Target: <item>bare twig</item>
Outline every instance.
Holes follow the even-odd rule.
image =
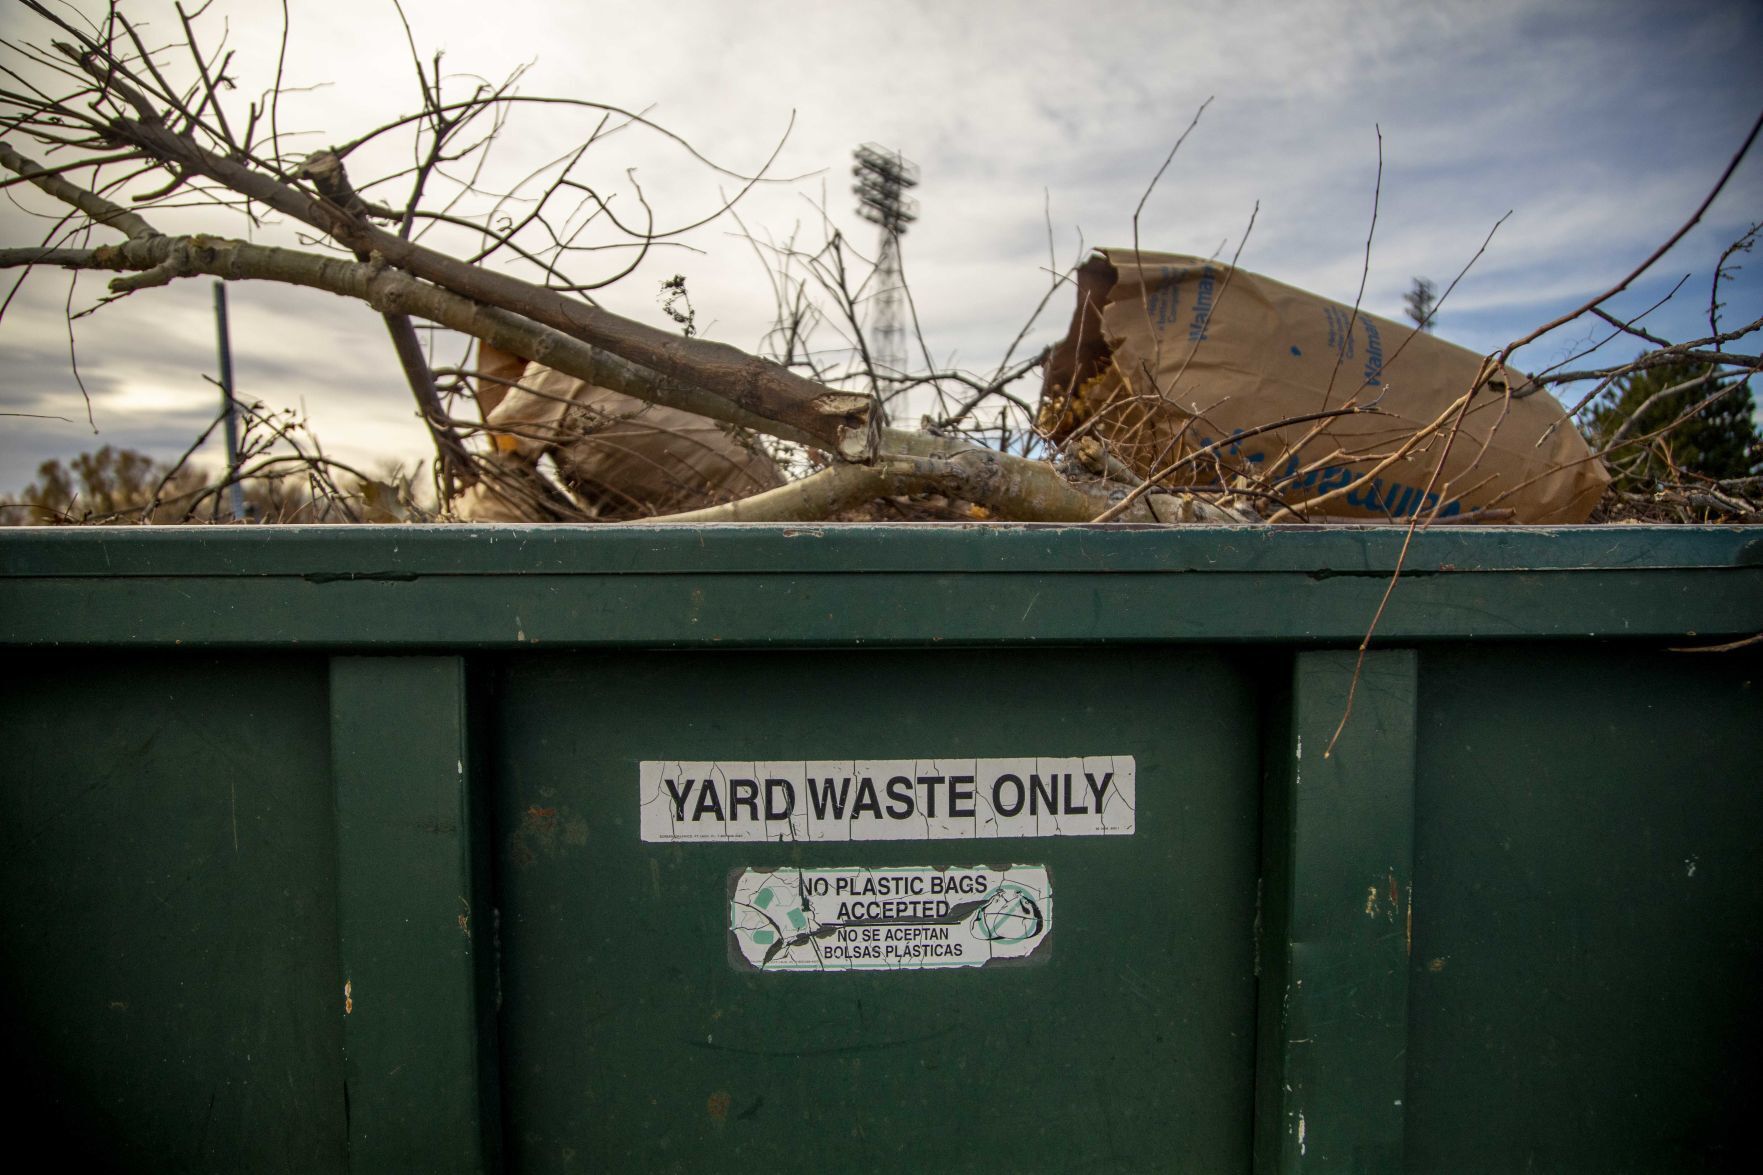
[[[1555,329],[1580,317],[1625,290],[1682,239],[1700,220],[1725,187],[1763,128],[1763,113],[1758,118],[1708,194],[1684,224],[1619,282],[1575,309],[1547,322],[1508,344],[1499,353],[1498,360],[1503,365],[1515,351]]]

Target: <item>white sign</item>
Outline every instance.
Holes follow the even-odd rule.
[[[639,772],[639,800],[642,840],[651,842],[870,841],[1114,835],[1132,835],[1135,825],[1135,764],[1132,755],[1051,758],[742,762],[642,761]]]
[[[733,878],[730,924],[736,950],[748,966],[764,971],[906,970],[969,967],[1027,958],[1043,944],[1052,926],[1052,893],[1046,867],[1014,865],[1008,867],[796,868],[742,871]]]

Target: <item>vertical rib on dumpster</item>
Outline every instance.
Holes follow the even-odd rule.
[[[1273,733],[1264,872],[1265,916],[1256,1123],[1256,1169],[1261,1172],[1312,1170],[1395,1172],[1402,1170],[1414,809],[1416,654],[1400,650],[1368,653],[1363,663],[1352,714],[1328,758],[1323,756],[1345,705],[1356,656],[1351,652],[1305,652],[1296,657],[1289,722]]]
[[[476,980],[478,952],[491,949],[492,917],[474,888],[473,818],[462,659],[454,657],[338,657],[331,662],[332,759],[338,821],[339,909],[343,987],[337,994],[344,1032],[351,1169],[358,1171],[479,1171],[493,1166],[497,1095],[486,1064],[494,1054]]]

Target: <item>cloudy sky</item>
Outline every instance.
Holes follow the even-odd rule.
[[[731,172],[756,170],[789,130],[771,175],[800,178],[756,188],[738,205],[742,223],[759,240],[819,243],[829,222],[867,249],[875,233],[851,209],[849,150],[865,140],[896,148],[920,165],[922,217],[905,238],[906,267],[925,337],[937,360],[987,370],[997,362],[1048,284],[1049,252],[1064,267],[1087,245],[1130,243],[1132,213],[1169,148],[1208,97],[1212,104],[1147,203],[1139,227],[1144,248],[1228,256],[1241,244],[1244,267],[1350,303],[1360,283],[1382,132],[1383,175],[1364,306],[1396,319],[1413,276],[1448,282],[1507,211],[1513,213],[1441,313],[1440,335],[1478,350],[1493,350],[1617,280],[1689,217],[1763,108],[1763,5],[1751,0],[1559,0],[1069,3],[674,0],[667,4],[572,0],[406,0],[414,38],[426,56],[439,49],[458,92],[530,64],[520,92],[594,100],[646,113]],[[77,352],[97,436],[70,367],[65,277],[33,275],[0,323],[0,411],[66,418],[0,417],[0,494],[24,486],[40,461],[111,443],[173,458],[210,419],[217,399],[210,283],[204,279],[138,294],[77,322]],[[329,451],[367,463],[423,456],[426,443],[379,322],[366,309],[320,293],[238,283],[229,289],[239,394],[303,408]],[[290,0],[291,21],[280,122],[299,152],[346,140],[418,104],[403,29],[391,0]],[[687,235],[598,296],[609,309],[662,325],[658,283],[684,273],[702,331],[753,348],[772,320],[772,285],[751,244],[727,218]],[[1710,271],[1723,246],[1763,216],[1763,146],[1743,164],[1705,221],[1614,308],[1634,313],[1690,279],[1648,322],[1673,339],[1706,333]],[[632,175],[662,225],[684,224],[714,209],[735,181],[635,127],[594,143],[582,174],[628,216],[638,209]],[[586,112],[529,105],[511,117],[481,185],[500,189],[591,137],[597,119]],[[276,0],[216,0],[203,26],[237,50],[234,120],[274,76],[282,20]],[[0,210],[5,246],[37,243],[49,202],[14,187]],[[1763,257],[1754,257],[1724,295],[1731,324],[1763,315]],[[1602,337],[1583,324],[1548,336],[1520,357],[1535,370]],[[187,211],[155,218],[160,229],[246,234],[237,214]],[[391,140],[352,163],[356,176],[402,166],[411,148]],[[8,5],[0,29],[8,39],[47,40],[28,11]],[[168,5],[124,4],[168,40],[176,24]],[[1031,346],[1057,338],[1070,308],[1063,295],[1030,336]],[[629,257],[609,251],[579,266],[582,276],[608,277]],[[71,304],[89,307],[104,291],[98,277],[79,281]],[[256,240],[296,243],[289,225],[252,229]]]

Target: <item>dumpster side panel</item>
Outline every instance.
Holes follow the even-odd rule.
[[[24,1091],[8,1109],[56,1151],[126,1170],[341,1170],[345,1162],[339,971],[335,929],[335,844],[328,762],[326,666],[323,659],[284,655],[143,657],[66,652],[13,657],[0,687],[5,753],[0,759],[0,885],[5,895],[0,967],[9,1062]]]
[[[496,918],[476,863],[490,835],[486,807],[474,793],[475,762],[468,734],[465,668],[461,657],[337,657],[331,664],[332,750],[339,848],[339,922],[345,994],[344,1041],[350,1112],[350,1159],[356,1172],[414,1169],[464,1172],[496,1169],[499,1117],[495,1096],[492,961]]]
[[[1378,1175],[1403,1170],[1404,1099],[1415,750],[1416,656],[1412,650],[1383,650],[1358,656],[1352,651],[1307,651],[1295,657],[1288,723],[1270,725],[1264,896],[1256,1167],[1258,1171],[1345,1170]]]
[[[1549,648],[1458,647],[1427,651],[1422,660],[1407,1134],[1411,1170],[1641,1171],[1731,1169],[1756,1148],[1742,1075],[1754,1069],[1763,1028],[1755,987],[1763,968],[1763,873],[1757,862],[1763,795],[1763,657],[1748,653],[1686,654],[1610,645]]]
[[[511,1167],[542,1172],[578,1164],[618,1170],[921,1171],[1246,1169],[1251,1131],[1255,991],[1253,952],[1260,747],[1255,679],[1237,662],[1204,650],[1014,650],[985,652],[533,655],[505,664],[497,699],[505,1082]],[[914,759],[1084,754],[1136,756],[1137,797],[1134,835],[834,843],[647,843],[638,838],[640,760]],[[750,867],[1044,865],[1057,898],[1047,944],[1023,965],[924,971],[771,973],[740,967],[729,957],[729,873]]]
[[[625,527],[24,528],[0,534],[0,906],[0,1032],[21,1082],[0,1120],[82,1168],[160,1170],[1248,1170],[1329,1170],[1644,1172],[1744,1168],[1754,1116],[1742,1085],[1763,1042],[1755,991],[1763,968],[1763,650],[1668,652],[1744,643],[1763,627],[1763,532],[1756,527],[1438,528],[1237,528]],[[901,760],[1092,754],[1135,757],[1134,834],[921,840],[644,840],[662,804],[657,761]],[[938,868],[1041,877],[1052,926],[1029,958],[942,970],[769,971],[730,926],[767,872]]]

